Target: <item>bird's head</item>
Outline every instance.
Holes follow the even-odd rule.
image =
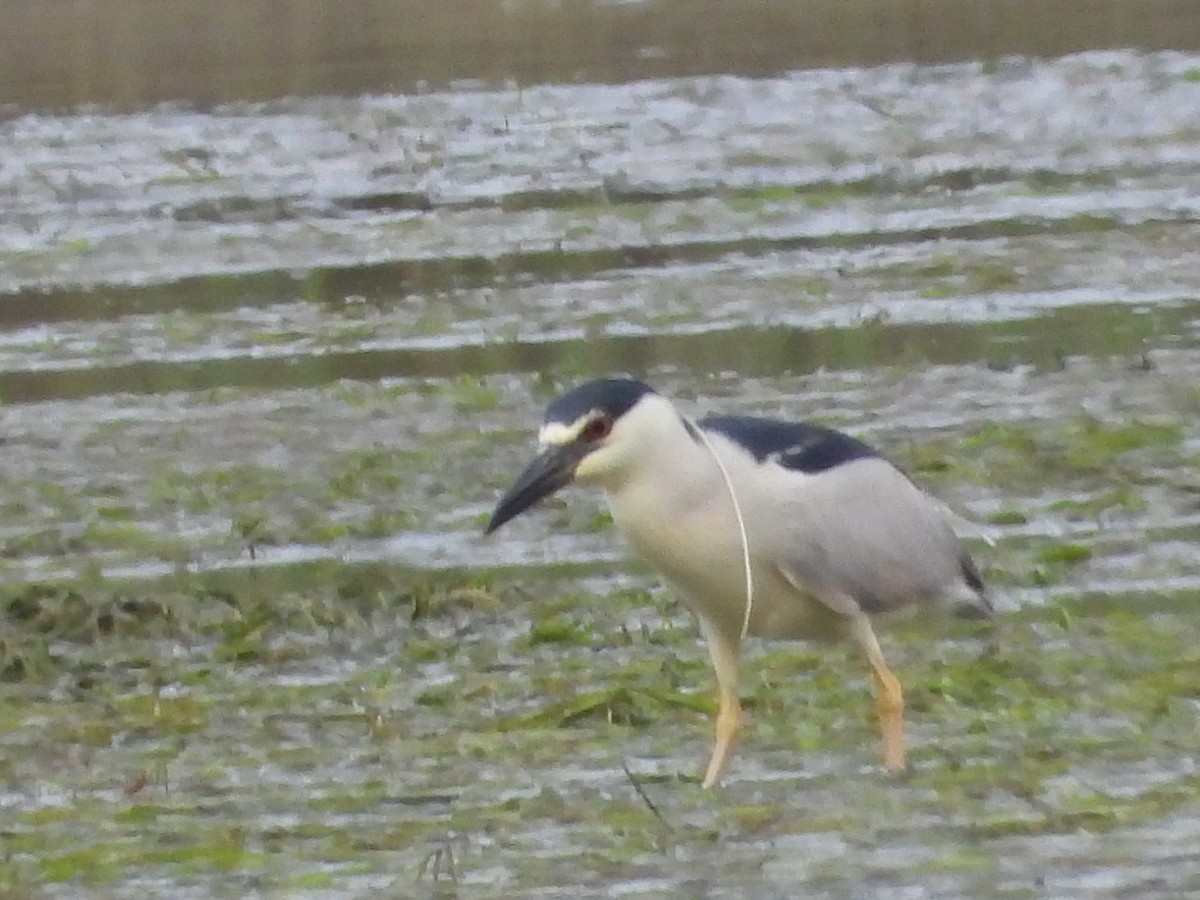
[[[636,379],[613,378],[589,381],[554,399],[547,408],[539,436],[539,453],[526,467],[499,501],[485,530],[488,535],[510,520],[573,481],[592,481],[604,484],[621,477],[621,472],[631,465],[638,448],[639,428],[633,410],[646,406],[646,399],[659,397],[651,388]]]

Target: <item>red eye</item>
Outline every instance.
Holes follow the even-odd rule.
[[[584,428],[582,434],[583,438],[590,442],[595,442],[607,436],[611,432],[613,420],[605,415],[590,422]]]

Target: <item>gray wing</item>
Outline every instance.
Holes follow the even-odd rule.
[[[775,544],[768,549],[784,577],[843,613],[854,613],[847,600],[868,613],[877,613],[928,600],[949,600],[986,607],[981,579],[955,532],[946,506],[921,490],[889,462],[879,457],[856,458],[806,478],[786,480],[788,487],[771,492],[763,500],[775,507],[772,519],[779,525],[761,540]]]

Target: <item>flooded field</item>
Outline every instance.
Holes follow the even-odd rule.
[[[232,103],[211,108],[11,115],[0,128],[0,711],[0,893],[7,897],[975,897],[1200,898],[1200,55],[1126,50],[958,63],[805,69],[764,77],[721,75]],[[745,669],[748,731],[722,790],[699,788],[716,702],[695,623],[647,569],[627,559],[598,497],[578,490],[486,540],[479,533],[497,496],[528,455],[545,400],[576,380],[617,371],[643,376],[695,414],[724,411],[807,417],[864,436],[992,537],[973,546],[1003,612],[993,631],[951,622],[911,623],[884,638],[909,694],[912,771],[897,779],[882,773],[865,670],[843,648],[755,643]]]

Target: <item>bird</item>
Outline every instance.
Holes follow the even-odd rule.
[[[662,394],[635,378],[613,377],[586,381],[549,402],[538,435],[538,452],[499,499],[484,530],[487,535],[571,483],[598,486],[605,493],[614,525],[635,551],[662,574],[697,618],[716,677],[718,703],[713,748],[701,785],[710,789],[722,781],[743,725],[738,677],[743,644],[749,636],[771,639],[848,640],[861,650],[871,671],[886,770],[905,769],[903,687],[886,663],[872,623],[921,606],[985,618],[994,613],[988,590],[956,527],[964,520],[864,441],[813,423],[724,414],[693,420]]]

